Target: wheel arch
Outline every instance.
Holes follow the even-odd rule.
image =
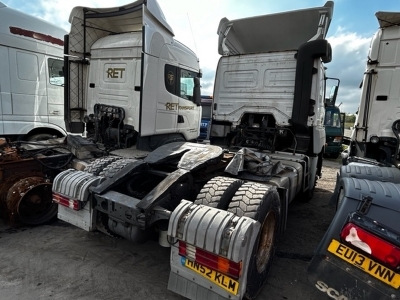
[[[28,140],[34,136],[39,134],[50,135],[55,136],[59,138],[60,137],[66,136],[67,133],[65,131],[54,128],[48,127],[38,127],[34,128],[25,134],[21,135],[20,134],[18,140]]]

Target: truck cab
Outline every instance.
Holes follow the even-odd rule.
[[[219,53],[221,57],[218,63],[215,79],[213,113],[210,137],[211,143],[237,147],[250,147],[270,151],[280,151],[306,154],[311,158],[312,168],[317,170],[317,175],[321,174],[323,150],[325,145],[325,130],[324,126],[326,77],[324,64],[331,62],[331,47],[325,38],[330,24],[333,3],[329,1],[321,8],[317,8],[247,18],[231,21],[225,18],[221,20],[218,28],[219,38]],[[313,177],[310,182],[310,191],[315,184]],[[264,30],[253,30],[260,27]]]
[[[13,9],[0,2],[0,66],[1,70],[0,81],[0,135],[12,140],[21,139],[35,141],[56,136],[61,137],[67,134],[64,123],[63,92],[64,79],[63,74],[63,37],[66,32],[61,28],[35,17],[23,13]]]
[[[343,135],[344,131],[343,122],[343,116],[340,111],[340,108],[336,106],[327,106],[325,113],[325,120],[324,122],[326,137],[325,155],[332,158],[338,158],[342,150]]]
[[[156,1],[140,0],[120,8],[88,9],[80,6],[73,9],[70,16],[71,30],[66,37],[65,50],[66,56],[64,66],[67,73],[65,87],[65,106],[66,126],[71,133],[81,133],[111,148],[124,148],[133,146],[142,150],[152,150],[168,142],[196,140],[198,136],[201,117],[200,80],[201,74],[197,57],[194,52],[174,39],[174,32],[165,19]]]
[[[400,96],[400,92],[397,87],[400,74],[399,65],[399,58],[397,50],[400,42],[400,31],[398,26],[392,26],[397,23],[400,18],[400,14],[395,12],[377,12],[376,16],[379,23],[380,27],[371,40],[370,48],[368,54],[366,68],[361,86],[362,90],[358,112],[350,140],[349,157],[358,157],[375,160],[380,163],[390,166],[394,163],[393,159],[397,160],[398,148],[397,129],[393,127],[394,122],[400,118],[400,108],[398,104],[398,100]]]

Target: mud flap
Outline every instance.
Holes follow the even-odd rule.
[[[203,300],[218,299],[242,299],[246,291],[248,267],[250,261],[252,250],[261,226],[259,222],[246,217],[237,217],[235,214],[218,209],[206,206],[194,204],[183,199],[180,204],[172,213],[169,223],[168,234],[171,244],[171,255],[170,259],[171,269],[168,285],[168,289],[189,299]],[[184,263],[185,259],[179,255],[179,241],[182,241],[195,247],[210,252],[238,263],[242,262],[242,270],[241,275],[237,280],[239,285],[236,294],[227,291],[202,275],[191,270]]]
[[[73,200],[77,200],[82,202],[82,209],[78,210],[73,210],[73,209],[62,205],[58,205],[58,212],[57,217],[62,220],[85,230],[90,231],[94,230],[95,217],[89,197],[89,188],[92,186],[96,186],[105,179],[102,177],[96,176],[86,172],[69,169],[58,174],[53,181],[53,199],[58,195]]]

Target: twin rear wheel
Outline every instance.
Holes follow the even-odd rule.
[[[110,156],[101,158],[95,160],[85,168],[84,172],[90,173],[96,176],[102,176],[107,179],[114,178],[115,174],[124,168],[128,165],[136,161],[136,159],[131,159],[114,156]],[[119,238],[120,236],[112,231],[109,226],[109,219],[108,215],[102,212],[97,213],[97,218],[96,229],[110,236]]]
[[[85,168],[85,172],[90,173],[97,176],[102,172],[103,172],[104,168],[108,166],[112,163],[122,158],[115,156],[109,156],[103,158],[97,159],[90,164]]]
[[[272,263],[272,258],[275,252],[280,218],[280,203],[279,196],[275,188],[268,185],[252,182],[246,182],[238,179],[222,177],[216,177],[206,183],[194,203],[213,207],[229,211],[240,217],[245,216],[260,222],[261,228],[253,248],[248,271],[246,292],[245,297],[249,299],[254,299],[266,281],[267,276]]]
[[[84,171],[92,174],[98,176],[102,176],[108,178],[113,178],[115,174],[124,168],[131,163],[138,161],[135,159],[131,159],[114,156],[110,156],[98,159],[97,159],[87,166]]]

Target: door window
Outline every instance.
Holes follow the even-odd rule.
[[[64,84],[63,64],[63,60],[59,60],[51,58],[49,58],[48,61],[49,80],[50,84],[59,86],[63,86]]]
[[[165,65],[165,84],[166,88],[170,93],[175,95],[181,98],[193,101],[194,97],[194,90],[196,73],[191,71],[174,66],[170,65]]]

